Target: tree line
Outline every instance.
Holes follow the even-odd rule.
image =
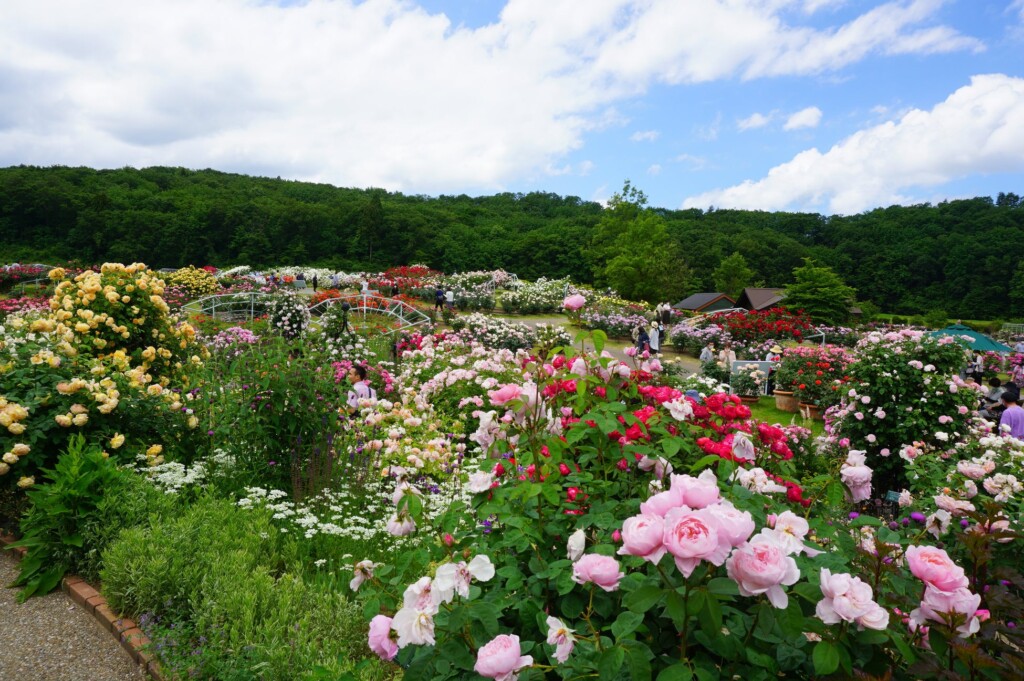
[[[650,207],[643,192],[629,183],[605,206],[575,197],[542,192],[432,197],[180,168],[97,170],[88,168],[20,166],[0,169],[0,250],[5,261],[142,261],[152,266],[314,264],[341,270],[382,269],[390,265],[420,263],[448,272],[503,268],[526,278],[571,276],[575,281],[613,286],[631,297],[675,302],[689,293],[746,285],[786,287],[806,258],[832,268],[862,301],[892,314],[916,314],[939,310],[964,319],[1024,317],[1024,267],[1019,256],[1024,239],[1024,199],[1012,193],[939,203],[882,208],[850,216],[742,210],[675,210]]]

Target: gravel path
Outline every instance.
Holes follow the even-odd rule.
[[[24,604],[18,604],[15,599],[17,589],[3,588],[14,580],[17,574],[17,561],[9,551],[0,551],[0,625],[4,634],[0,648],[0,679],[14,681],[142,681],[147,678],[120,644],[91,617],[59,590],[42,597],[31,598]]]

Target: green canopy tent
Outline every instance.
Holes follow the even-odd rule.
[[[939,337],[944,336],[968,336],[974,340],[967,342],[965,338],[963,341],[972,351],[1008,353],[1012,352],[1012,348],[996,341],[962,324],[954,324],[943,329],[932,332],[928,335]]]

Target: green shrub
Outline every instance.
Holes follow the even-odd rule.
[[[67,452],[60,457],[54,469],[44,472],[50,481],[27,494],[31,504],[21,523],[22,540],[17,544],[30,550],[20,565],[20,573],[14,584],[26,587],[18,596],[23,601],[34,594],[42,594],[52,590],[66,573],[74,571],[91,580],[97,576],[101,565],[100,553],[122,530],[147,519],[150,514],[167,512],[174,503],[129,469],[120,469],[95,446],[86,446],[84,437],[80,435],[71,438]]]
[[[303,578],[296,556],[299,543],[270,524],[271,512],[261,509],[242,510],[230,501],[204,497],[179,517],[127,531],[105,552],[102,589],[113,609],[141,619],[163,664],[184,678],[250,679],[295,679],[319,667],[338,675],[367,653],[361,608],[327,583]]]

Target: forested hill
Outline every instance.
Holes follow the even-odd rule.
[[[610,283],[617,277],[653,278],[672,283],[672,295],[715,289],[712,273],[724,258],[738,251],[753,271],[752,283],[781,287],[790,281],[793,268],[808,256],[833,267],[862,299],[890,312],[915,313],[941,309],[956,317],[988,318],[1024,315],[1024,272],[1020,257],[1024,243],[1024,201],[1014,194],[905,207],[896,206],[852,216],[729,210],[605,210],[597,203],[546,193],[430,197],[176,168],[121,169],[11,167],[0,170],[0,260],[141,261],[156,267],[190,264],[319,264],[345,270],[381,268],[394,264],[424,263],[448,272],[502,267],[524,278],[571,275],[576,281]]]

